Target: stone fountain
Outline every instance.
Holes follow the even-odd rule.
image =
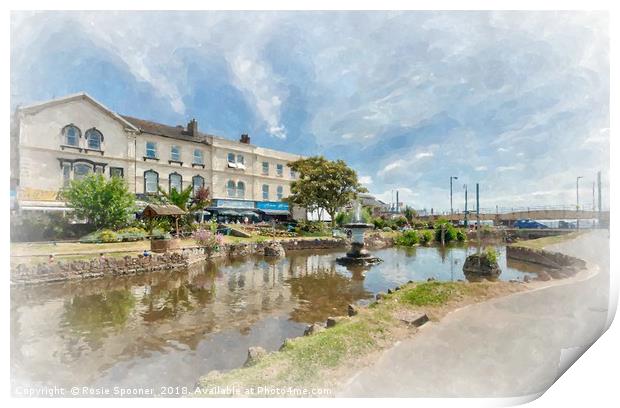
[[[345,254],[347,255],[336,260],[339,264],[346,265],[370,265],[378,263],[382,261],[381,259],[370,255],[366,249],[364,249],[364,231],[375,227],[371,224],[364,223],[361,217],[361,206],[359,202],[356,201],[354,217],[351,223],[345,224],[344,227],[350,229],[352,232],[351,250]]]

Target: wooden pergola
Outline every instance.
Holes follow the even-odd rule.
[[[175,221],[176,235],[178,236],[179,234],[178,217],[186,214],[186,212],[177,206],[172,204],[148,204],[144,209],[141,216],[148,218],[152,218],[166,216],[174,217]]]

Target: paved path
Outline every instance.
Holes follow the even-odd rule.
[[[598,231],[569,242],[555,245],[548,248],[582,258],[587,261],[591,270],[600,272],[586,280],[571,282],[516,294],[471,306],[450,314],[438,323],[427,324],[412,338],[402,342],[387,351],[376,364],[358,373],[340,392],[339,396],[435,397],[534,397],[545,391],[607,328],[607,313],[609,293],[609,243],[607,231]]]

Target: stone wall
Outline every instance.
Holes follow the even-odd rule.
[[[203,261],[208,257],[212,258],[225,256],[234,257],[240,257],[252,255],[263,255],[265,248],[271,241],[266,241],[262,243],[237,243],[225,244],[221,250],[210,254],[206,253],[204,248],[196,247],[185,248],[177,251],[160,254],[129,256],[121,258],[101,258],[95,257],[91,260],[59,261],[50,264],[44,263],[36,265],[18,264],[11,266],[11,283],[16,284],[40,283],[73,280],[78,279],[129,275],[187,267],[193,263]],[[320,239],[300,240],[286,240],[280,241],[285,251],[298,250],[312,250],[340,248],[346,246],[346,241],[337,239]]]
[[[573,271],[575,271],[586,268],[586,264],[583,260],[567,255],[561,253],[513,245],[509,245],[506,249],[506,254],[507,258],[527,262],[538,264],[553,269],[563,269]]]

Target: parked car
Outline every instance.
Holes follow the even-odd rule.
[[[576,223],[572,222],[563,221],[559,221],[558,226],[558,228],[563,229],[576,229]]]
[[[545,229],[549,228],[548,226],[534,220],[528,219],[521,219],[523,220],[518,220],[514,223],[514,227],[516,228],[523,229]]]

